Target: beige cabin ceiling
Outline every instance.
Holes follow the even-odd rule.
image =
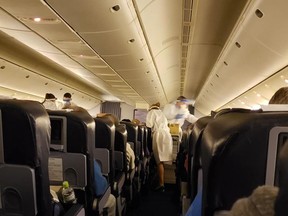
[[[82,0],[0,0],[0,41],[1,45],[0,58],[3,65],[15,65],[14,69],[23,68],[24,74],[29,71],[34,79],[53,83],[53,88],[60,98],[65,90],[73,91],[75,98],[80,99],[82,105],[90,108],[96,103],[112,95],[118,99],[134,106],[138,104],[151,104],[158,101],[163,105],[176,99],[179,95],[183,95],[195,101],[195,108],[203,114],[227,106],[243,104],[246,99],[248,104],[252,104],[253,87],[287,66],[287,47],[288,29],[284,21],[288,19],[286,11],[288,4],[285,0],[270,1],[264,0],[220,0],[216,1],[206,0],[108,0],[102,1]],[[263,100],[269,98],[279,82],[274,82],[268,87],[259,87],[263,93]],[[35,83],[34,94],[38,98],[46,93],[41,81]],[[0,87],[9,88],[16,88],[15,79],[0,80]],[[17,92],[33,93],[24,84],[18,85]],[[258,9],[265,15],[260,18],[255,14]],[[247,97],[242,98],[243,92],[250,91]],[[35,17],[41,17],[41,22],[34,22]],[[22,77],[21,72],[13,71],[18,77]]]
[[[79,76],[94,86],[98,93],[94,96],[100,100],[106,94],[116,95],[121,100],[131,104],[144,103],[150,104],[159,101],[163,105],[176,99],[180,94],[184,94],[188,97],[195,100],[200,90],[236,21],[246,1],[235,1],[222,0],[216,4],[212,1],[194,1],[162,0],[146,1],[142,0],[102,1],[85,0],[87,1],[67,0],[58,1],[54,0],[39,1],[31,0],[21,0],[7,1],[1,0],[1,7],[6,17],[10,16],[10,22],[1,22],[1,30],[22,42],[61,65],[66,69],[72,70],[71,76]],[[120,89],[124,86],[132,91],[133,97]],[[33,22],[34,17],[41,17],[44,22]],[[183,58],[183,49],[188,56]],[[191,31],[186,31],[188,26]],[[43,41],[36,37],[40,36]]]

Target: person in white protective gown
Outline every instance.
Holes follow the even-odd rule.
[[[146,126],[152,129],[152,148],[155,159],[157,164],[159,180],[159,185],[155,189],[163,192],[165,190],[164,185],[164,162],[172,161],[172,139],[168,125],[168,121],[163,113],[160,109],[160,105],[161,104],[157,103],[151,106],[147,115],[146,120]]]
[[[191,123],[195,123],[197,120],[197,118],[189,112],[188,107],[189,100],[187,99],[183,96],[179,96],[177,99],[177,100],[170,104],[165,105],[163,112],[167,119],[169,124],[179,124],[179,139],[181,142],[182,134],[182,130],[181,128],[184,123],[185,119],[186,120]]]

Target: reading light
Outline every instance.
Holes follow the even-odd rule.
[[[262,18],[264,14],[263,13],[263,12],[258,9],[255,11],[255,13],[258,18]]]
[[[112,13],[116,12],[120,10],[120,6],[118,5],[116,5],[112,7],[111,6],[110,10]]]
[[[128,43],[134,43],[135,41],[135,39],[132,39],[128,40]]]

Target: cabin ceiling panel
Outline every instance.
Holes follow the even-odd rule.
[[[100,77],[106,77],[108,78],[118,76],[112,69],[107,66],[99,64],[93,64],[91,65],[87,65],[88,68],[96,75]]]
[[[96,59],[84,58],[86,57],[79,56],[74,55],[73,57],[72,55],[72,59],[73,59],[79,63],[84,67],[89,69],[95,65],[97,65],[98,66],[100,62],[100,66],[101,64],[103,65],[101,61],[100,59],[100,61]]]
[[[189,98],[193,99],[197,98],[202,89],[206,79],[208,78],[215,63],[224,46],[226,41],[233,29],[236,22],[247,2],[247,0],[236,1],[226,0],[215,1],[205,0],[199,0],[197,1],[193,1],[192,16],[192,21],[186,25],[190,24],[190,36],[187,62],[185,79],[184,89],[183,94]]]
[[[166,0],[157,0],[153,1],[149,4],[144,5],[142,0],[136,0],[137,5],[141,16],[141,20],[144,27],[144,30],[149,41],[152,51],[153,56],[156,56],[165,49],[175,43],[180,46],[181,40],[181,26],[182,12],[181,8],[182,2],[177,0],[168,1]],[[150,18],[153,17],[153,19]]]
[[[119,1],[112,0],[98,1],[97,0],[96,4],[94,0],[86,0],[84,5],[82,1],[78,1],[62,0],[61,1],[55,0],[44,0],[72,26],[76,32],[104,32],[116,30],[120,28],[125,28],[127,24],[132,23],[133,19],[127,3],[124,1],[119,2]],[[119,5],[120,9],[119,11],[112,10],[111,7]]]
[[[3,60],[1,60],[1,65],[6,67],[0,70],[2,76],[6,78],[5,80],[1,79],[1,87],[4,88],[10,89],[11,95],[8,96],[20,99],[26,99],[41,98],[42,101],[46,93],[51,91],[53,88],[53,93],[58,99],[58,101],[62,101],[62,97],[65,92],[70,92],[73,94],[73,98],[76,103],[82,105],[87,108],[91,108],[95,106],[100,101],[96,99],[88,96],[80,92],[63,85],[54,81],[43,76],[39,76],[32,72]],[[25,97],[21,95],[24,93],[32,96],[33,98]],[[81,100],[76,99],[79,97]],[[3,95],[7,95],[6,93]],[[33,85],[30,84],[33,83]]]
[[[9,29],[0,28],[2,31],[11,36],[15,38],[17,37],[18,38],[23,42],[30,44],[30,47],[38,51],[44,51],[48,53],[58,54],[62,54],[60,51],[55,48],[48,45],[47,44],[42,38],[40,38],[32,32],[30,31],[20,31],[12,29],[13,30]]]
[[[216,86],[213,90],[218,95],[225,95],[220,102],[213,104],[212,109],[218,109],[217,105],[225,104],[234,99],[235,95],[239,95],[248,90],[281,69],[287,65],[287,58],[285,57],[288,50],[280,46],[284,40],[281,36],[287,37],[287,32],[279,30],[280,27],[276,24],[273,25],[269,19],[269,10],[267,11],[261,19],[255,15],[255,11],[259,8],[261,11],[261,4],[259,5],[255,4],[249,9],[241,26],[231,38],[229,43],[224,50],[211,75],[204,85],[204,89],[208,89],[210,83],[215,84],[217,82],[217,78],[216,74],[222,78],[222,86],[225,86],[226,91]],[[285,16],[278,7],[280,15],[273,14],[274,23],[281,23]],[[260,100],[262,102],[267,100],[266,96],[262,96]],[[198,99],[200,99],[205,92],[201,92]],[[269,31],[267,33],[267,26],[270,26]],[[239,102],[244,104],[245,106],[245,102],[241,101]],[[272,2],[266,2],[267,5]],[[278,34],[282,34],[279,38]],[[223,63],[225,68],[223,71]],[[277,7],[272,10],[277,10]],[[268,22],[267,25],[264,23]],[[283,1],[282,8],[284,3]]]
[[[184,95],[189,98],[195,98],[198,94],[204,83],[206,79],[209,75],[214,64],[222,48],[223,47],[221,47],[217,45],[216,46],[210,45],[198,45],[194,44],[196,45],[191,46],[191,51],[189,65],[187,65],[187,71],[184,84]]]
[[[274,52],[284,56],[287,58],[288,56],[288,51],[286,46],[282,46],[287,43],[288,33],[288,26],[287,22],[285,22],[288,18],[287,10],[288,4],[287,0],[279,0],[274,2],[270,1],[261,1],[260,4],[254,7],[254,11],[259,10],[263,13],[263,17],[259,18],[255,13],[251,13],[249,19],[249,23],[247,20],[245,27],[245,32],[258,41],[264,45],[269,49]]]
[[[141,40],[138,36],[138,33],[133,24],[128,25],[125,29],[118,29],[114,31],[108,32],[99,32],[101,33],[95,32],[84,33],[80,32],[79,34],[99,55],[103,56],[108,55],[123,55],[128,54],[134,51],[134,53],[136,49],[138,50],[140,55],[140,53],[143,46],[144,46]]]
[[[224,0],[213,1],[207,0],[197,0],[198,6],[194,11],[196,15],[195,19],[196,19],[195,27],[192,44],[206,44],[223,47],[235,24],[245,5],[248,0],[236,0],[238,1]]]
[[[0,24],[1,28],[7,29],[7,30],[11,29],[9,30],[27,31],[27,28],[24,26],[19,22],[15,22],[14,18],[9,15],[3,8],[1,8],[0,9]],[[1,3],[1,7],[2,7],[2,1],[0,1]]]
[[[167,74],[172,72],[173,74],[174,79],[178,79],[179,82],[180,78],[180,60],[179,62],[180,57],[179,52],[180,54],[180,46],[174,46],[174,49],[166,49],[161,52],[155,59],[157,63],[157,66],[160,76],[163,80],[165,83],[165,78]],[[174,53],[179,53],[177,54]]]
[[[52,13],[48,8],[44,7],[43,8],[43,3],[40,2],[42,1],[28,0],[16,0],[10,1],[4,0],[0,0],[0,3],[1,7],[5,8],[5,10],[12,11],[18,16],[21,17],[29,18],[30,17],[39,17],[40,15],[46,17],[50,17]],[[29,10],[26,9],[29,8]]]
[[[127,73],[122,72],[121,71],[120,76],[128,82],[130,82],[132,84],[133,81],[138,81],[142,82],[142,85],[150,83],[154,81],[158,83],[160,83],[152,78],[147,77],[146,74],[145,74],[138,72],[131,72],[131,71]]]
[[[146,60],[140,61],[141,57],[141,56],[129,54],[129,55],[110,56],[102,56],[105,61],[116,71],[120,70],[124,70],[137,69],[143,67],[147,64]]]

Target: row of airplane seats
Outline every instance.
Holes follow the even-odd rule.
[[[125,152],[126,154],[127,133],[126,126],[122,124],[115,125],[108,121],[101,119],[104,123],[106,128],[110,128],[110,135],[98,131],[103,131],[98,118],[92,118],[89,113],[82,110],[77,112],[68,112],[64,110],[53,111],[45,109],[40,103],[33,101],[11,100],[2,99],[0,103],[0,127],[0,145],[0,170],[1,200],[0,211],[1,215],[17,214],[27,216],[36,215],[47,216],[52,214],[50,186],[60,186],[64,180],[68,180],[70,185],[74,188],[78,203],[68,210],[66,215],[96,215],[105,214],[104,206],[108,196],[111,192],[117,198],[117,215],[124,215],[125,201],[131,199],[122,192],[123,185],[131,184],[133,177],[131,170],[127,170]],[[98,161],[102,169],[103,175],[108,178],[109,186],[103,196],[96,196],[94,190],[94,160]],[[103,140],[110,140],[110,144],[103,144]]]

